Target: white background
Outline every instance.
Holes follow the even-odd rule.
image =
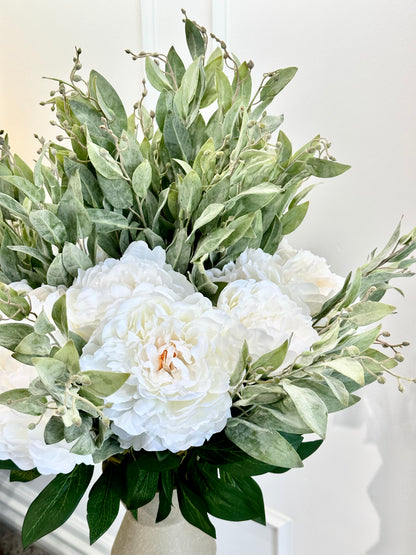
[[[297,147],[319,133],[333,142],[333,153],[339,161],[351,164],[353,169],[336,179],[327,181],[311,194],[311,208],[301,229],[294,234],[292,243],[326,257],[336,272],[344,274],[362,263],[373,247],[382,245],[403,214],[404,231],[416,225],[415,139],[416,119],[416,80],[414,63],[416,52],[416,3],[412,0],[313,0],[256,0],[227,0],[227,42],[240,59],[254,59],[254,79],[260,80],[262,72],[292,65],[300,67],[297,76],[268,111],[286,114],[283,129]],[[416,461],[415,414],[416,386],[409,386],[403,396],[391,385],[374,387],[364,393],[365,402],[332,419],[326,443],[304,468],[284,475],[261,478],[267,505],[295,519],[295,555],[392,555],[413,555],[416,541],[414,522],[416,491],[414,471]],[[61,2],[20,0],[13,2],[0,0],[1,48],[0,95],[0,127],[9,131],[13,149],[30,162],[37,147],[32,133],[53,136],[48,109],[39,107],[38,102],[47,98],[52,85],[40,79],[42,75],[66,77],[71,69],[74,44],[83,48],[86,71],[92,67],[103,73],[115,86],[129,107],[138,97],[141,67],[122,52],[125,48],[140,51],[142,40],[139,2],[135,0],[112,1],[100,0]],[[146,37],[155,41],[151,48],[166,50],[173,41],[184,52],[180,7],[188,8],[189,15],[210,28],[211,1],[160,0],[142,3],[142,8],[154,8],[156,34],[145,24]],[[397,293],[388,299],[399,307],[399,314],[390,318],[388,328],[399,341],[405,339],[413,343],[400,370],[416,376],[416,335],[414,323],[416,280],[400,284],[406,295],[404,302]]]

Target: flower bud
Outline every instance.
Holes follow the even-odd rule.
[[[404,360],[404,356],[402,354],[398,353],[396,353],[394,357],[394,359],[398,362],[403,362]]]
[[[31,423],[28,425],[28,429],[30,430],[34,430],[36,427],[37,426],[33,423]]]

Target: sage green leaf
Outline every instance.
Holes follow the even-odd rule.
[[[284,343],[274,350],[270,352],[263,355],[252,364],[251,370],[254,371],[260,368],[264,368],[266,369],[270,368],[273,370],[278,369],[282,364],[286,356],[288,348],[288,343],[287,339]]]
[[[81,377],[87,377],[91,380],[91,384],[87,386],[89,392],[99,397],[108,397],[114,393],[126,382],[130,375],[129,373],[110,372],[89,370],[81,373]]]
[[[81,416],[81,425],[79,426],[73,424],[69,426],[65,426],[64,431],[64,437],[67,443],[71,443],[76,440],[80,438],[84,434],[90,431],[93,421],[91,417],[83,414]]]
[[[110,83],[101,75],[94,70],[91,70],[89,78],[89,85],[94,92],[99,105],[110,124],[110,128],[119,136],[123,130],[127,130],[127,116],[123,105],[117,93]]]
[[[52,317],[59,330],[64,336],[68,335],[67,311],[66,304],[66,295],[61,295],[54,304],[52,310]]]
[[[251,213],[263,208],[273,200],[281,190],[279,187],[270,183],[262,183],[242,192],[228,201],[225,206],[227,213],[236,216]]]
[[[172,45],[167,55],[167,60],[165,72],[166,72],[166,77],[172,84],[174,84],[172,76],[170,74],[171,70],[173,72],[173,76],[178,88],[180,86],[182,78],[185,72],[185,67],[181,59]]]
[[[78,171],[81,183],[82,197],[87,205],[97,208],[102,205],[103,195],[96,178],[90,170],[84,164],[68,158],[64,158],[64,167],[66,175],[70,178],[72,176]]]
[[[9,350],[14,351],[15,347],[19,344],[24,337],[33,332],[33,327],[28,324],[9,323],[0,324],[0,345],[5,348]]]
[[[212,221],[218,216],[219,216],[224,209],[225,204],[216,203],[212,203],[207,206],[196,220],[193,226],[192,231],[192,237],[196,230],[201,228]]]
[[[344,348],[350,346],[354,346],[358,348],[361,353],[367,350],[374,342],[380,333],[382,328],[382,324],[380,324],[374,328],[365,331],[359,334],[356,333],[348,337],[340,344],[340,348]]]
[[[194,211],[197,207],[202,197],[202,183],[197,173],[193,170],[185,175],[184,179],[178,183],[178,198],[180,206],[188,217],[191,216]]]
[[[68,474],[60,474],[56,476],[36,498],[30,506],[27,513],[23,524],[22,535],[23,548],[26,548],[39,539],[62,525],[71,515],[77,507],[91,480],[95,468],[91,465],[87,465],[82,464],[76,466],[73,471]]]
[[[168,112],[172,112],[173,110],[174,95],[173,95],[172,91],[164,90],[160,94],[157,102],[156,109],[156,116],[155,114],[157,124],[160,130],[163,131],[165,119]]]
[[[327,425],[328,412],[325,404],[314,391],[305,387],[299,387],[288,381],[284,381],[283,386],[285,390],[292,400],[301,417],[309,427],[313,431],[322,438],[325,438]]]
[[[297,71],[297,67],[290,67],[278,70],[266,81],[260,92],[260,100],[263,101],[268,100],[272,100],[276,95],[280,93],[287,84],[292,80],[295,75]]]
[[[86,125],[90,134],[97,140],[102,140],[103,134],[100,128],[102,121],[101,122],[102,114],[92,106],[91,102],[79,95],[69,99],[69,105],[74,115],[81,125]]]
[[[232,89],[234,93],[234,102],[237,104],[242,103],[245,107],[249,104],[251,96],[252,83],[251,76],[251,71],[247,62],[243,62],[238,68],[238,72],[234,71],[234,77],[232,85]]]
[[[228,247],[232,245],[242,238],[248,236],[250,228],[256,214],[252,213],[250,214],[243,215],[231,221],[228,225],[226,229],[231,230],[231,234],[226,237],[222,242],[222,246]]]
[[[322,178],[327,178],[334,177],[340,175],[352,167],[350,165],[342,164],[334,161],[311,157],[307,162],[307,165],[311,171],[313,175]]]
[[[55,415],[50,418],[45,427],[44,432],[44,440],[47,445],[55,444],[63,440],[65,436],[64,434],[65,428],[64,424],[61,417]]]
[[[291,233],[301,224],[306,215],[307,211],[309,207],[309,202],[305,202],[290,209],[281,217],[282,233],[284,235]]]
[[[17,321],[20,321],[26,318],[30,312],[30,305],[28,301],[16,291],[3,283],[0,283],[0,311],[7,317]]]
[[[276,215],[271,224],[267,230],[263,235],[262,240],[260,245],[263,251],[269,254],[275,254],[282,237],[282,225],[280,220]]]
[[[72,243],[65,242],[62,253],[62,260],[65,270],[72,276],[76,277],[78,274],[78,270],[86,270],[92,266],[92,262],[90,258],[77,246]]]
[[[215,539],[216,535],[215,528],[209,519],[206,506],[201,497],[188,488],[182,480],[177,485],[178,498],[180,510],[184,518],[190,523]]]
[[[44,190],[39,188],[30,181],[23,177],[17,176],[4,176],[3,179],[15,187],[20,191],[30,200],[36,205],[42,202],[44,202],[45,198]]]
[[[67,240],[74,243],[80,238],[87,238],[91,232],[92,226],[87,214],[82,195],[82,186],[78,170],[69,179],[68,187],[61,200],[58,209],[57,215],[66,228],[67,236]]]
[[[41,396],[33,396],[27,388],[20,388],[18,389],[13,389],[0,394],[0,405],[4,405],[22,413],[35,416],[40,416],[46,411],[46,407],[44,404],[45,398]]]
[[[210,253],[218,249],[223,242],[233,233],[233,229],[221,227],[214,230],[214,231],[203,237],[201,239],[198,244],[197,249],[194,256],[191,261],[193,263],[205,258]]]
[[[329,361],[325,361],[325,365],[348,377],[363,387],[365,384],[365,379],[364,370],[359,360],[353,358],[347,357],[342,357]]]
[[[191,19],[186,18],[185,23],[185,27],[186,41],[191,55],[194,60],[200,56],[204,56],[206,51],[206,47],[204,39],[200,31],[195,23],[190,20]]]
[[[0,192],[0,206],[5,208],[14,216],[23,221],[28,221],[29,215],[28,213],[22,205],[8,195]]]
[[[55,352],[53,358],[62,362],[66,365],[67,370],[72,374],[76,374],[80,372],[79,354],[75,345],[71,339],[61,348]]]
[[[393,312],[396,308],[394,306],[378,302],[370,301],[366,301],[355,304],[348,308],[348,315],[347,317],[350,322],[358,326],[363,326],[377,322]]]
[[[185,227],[177,231],[173,239],[166,252],[166,262],[172,266],[175,271],[185,274],[189,264],[191,253],[191,245],[187,241],[187,233]]]
[[[346,407],[349,405],[350,395],[343,382],[339,380],[332,376],[328,376],[324,374],[322,376],[330,389],[335,396],[340,402],[340,403]]]
[[[152,472],[141,469],[136,462],[132,462],[127,466],[126,477],[126,487],[124,493],[123,500],[129,510],[133,510],[142,507],[151,501],[156,494],[159,480],[159,472]]]
[[[216,69],[222,69],[223,65],[223,54],[221,48],[217,47],[211,55],[205,68],[204,69],[206,80],[205,92],[204,93],[200,103],[200,108],[204,108],[210,105],[215,101],[217,97],[216,76]]]
[[[64,225],[58,217],[48,210],[36,210],[31,212],[29,218],[30,222],[34,228],[44,240],[54,245],[58,245],[63,243],[66,240],[67,236],[66,230]]]
[[[145,198],[148,190],[152,182],[152,168],[150,162],[147,160],[143,160],[137,167],[134,172],[132,179],[132,186],[134,191],[139,198]]]
[[[143,157],[140,150],[140,145],[135,136],[123,131],[120,140],[120,157],[124,168],[131,179],[134,172],[138,165],[143,161]]]
[[[108,179],[112,180],[124,177],[119,165],[105,148],[100,147],[92,142],[87,130],[87,143],[88,155],[94,167],[99,174]]]
[[[50,264],[50,260],[49,260],[44,256],[35,248],[30,247],[22,245],[8,245],[7,248],[15,252],[19,252],[23,254],[27,255],[39,261],[43,264],[48,265]]]
[[[63,260],[62,253],[58,253],[55,257],[48,269],[47,274],[47,281],[48,285],[56,286],[60,285],[64,285],[68,286],[72,283],[72,278],[66,270],[63,264]]]
[[[252,385],[248,385],[241,390],[241,399],[235,402],[233,406],[266,405],[276,403],[286,395],[285,392],[281,385],[269,383],[263,384],[260,383]]]
[[[94,452],[96,448],[94,440],[89,430],[87,432],[80,436],[71,448],[70,452],[74,454],[83,456],[90,455]]]
[[[155,62],[147,55],[145,62],[145,69],[147,77],[151,85],[157,90],[161,92],[166,89],[168,90],[172,89],[171,85],[165,74]]]
[[[129,182],[123,178],[113,179],[108,179],[99,174],[97,176],[99,186],[104,196],[111,204],[115,208],[119,209],[132,207],[133,203],[133,193]]]
[[[49,355],[51,347],[49,338],[45,335],[41,335],[35,332],[33,332],[25,336],[21,341],[15,348],[15,352],[24,355],[29,355],[40,356]]]
[[[223,114],[224,114],[228,111],[232,104],[233,93],[230,82],[224,72],[220,69],[216,67],[215,74],[215,78],[216,88],[217,92],[218,104]]]
[[[102,474],[94,484],[89,493],[87,508],[87,518],[90,534],[90,544],[92,544],[104,534],[112,524],[118,515],[120,503],[121,491],[121,481],[119,472],[115,465],[108,464]]]
[[[240,384],[244,378],[246,373],[247,365],[247,361],[249,354],[248,345],[246,341],[244,341],[236,366],[233,372],[230,377],[230,388],[234,388]]]
[[[225,430],[226,436],[242,450],[257,460],[276,466],[287,468],[294,468],[304,466],[297,452],[290,444],[275,428],[272,416],[265,412],[255,422],[250,419],[236,418],[229,419]]]
[[[127,219],[122,215],[116,212],[113,212],[109,210],[92,208],[91,209],[87,209],[87,211],[89,218],[96,228],[96,233],[110,233],[114,231],[120,230],[129,229],[129,224]]]
[[[63,401],[65,389],[65,384],[68,378],[69,374],[64,363],[55,359],[43,357],[41,358],[33,358],[33,363],[43,384],[52,396],[60,401]]]
[[[124,452],[124,449],[120,447],[119,443],[117,441],[114,437],[111,437],[104,441],[104,442],[100,448],[95,450],[92,456],[94,464],[98,464],[114,455],[119,454]]]
[[[178,117],[173,114],[168,113],[166,117],[163,133],[166,146],[172,158],[180,158],[186,161],[190,161],[192,158],[192,145],[188,130],[186,128]]]

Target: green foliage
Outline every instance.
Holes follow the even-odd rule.
[[[23,547],[25,548],[45,535],[51,532],[63,524],[71,515],[78,505],[88,486],[92,477],[93,471],[93,466],[79,465],[69,474],[60,474],[53,479],[31,504],[26,515],[23,525],[22,536]]]
[[[207,60],[207,31],[184,15],[186,40],[193,62],[186,68],[173,46],[166,57],[156,52],[132,54],[133,59],[144,58],[147,80],[160,94],[154,110],[145,108],[146,88],[129,117],[113,86],[94,69],[85,82],[75,78],[79,63],[79,52],[69,82],[59,81],[58,92],[47,101],[56,113],[57,123],[70,141],[70,149],[44,140],[33,172],[17,155],[11,156],[7,136],[2,141],[0,168],[0,313],[5,322],[0,324],[0,345],[12,351],[15,359],[34,366],[39,376],[27,387],[0,394],[0,403],[23,413],[46,418],[47,406],[55,409],[45,425],[44,440],[49,445],[65,440],[74,454],[91,455],[95,464],[103,462],[103,473],[89,492],[88,517],[91,544],[107,530],[118,514],[120,499],[134,512],[159,494],[158,522],[169,515],[174,487],[177,491],[181,513],[191,523],[215,538],[215,530],[208,515],[235,521],[249,519],[265,523],[262,493],[252,477],[266,472],[281,473],[298,466],[321,445],[321,440],[304,442],[303,434],[314,433],[325,438],[328,413],[344,409],[359,401],[354,392],[392,370],[401,358],[378,351],[376,346],[385,345],[380,325],[362,332],[361,327],[376,323],[394,311],[392,306],[380,302],[392,278],[411,276],[412,253],[416,248],[416,231],[401,237],[399,225],[383,250],[373,253],[362,267],[349,275],[340,291],[326,302],[313,321],[320,339],[290,365],[284,365],[290,339],[253,362],[246,342],[231,377],[232,413],[225,429],[203,445],[180,453],[122,450],[103,411],[106,398],[118,390],[130,376],[128,372],[81,371],[79,357],[85,342],[68,328],[65,294],[54,303],[50,319],[45,312],[34,316],[28,299],[7,284],[24,279],[34,288],[42,284],[70,286],[80,270],[95,265],[97,246],[114,258],[119,258],[130,243],[138,239],[165,249],[167,262],[190,279],[196,288],[215,303],[224,284],[211,282],[206,271],[236,259],[247,246],[274,254],[283,236],[293,232],[304,220],[310,203],[305,199],[315,184],[305,185],[309,177],[328,178],[342,174],[350,167],[329,156],[327,141],[318,135],[296,151],[282,129],[283,117],[270,116],[264,111],[296,75],[296,68],[288,67],[265,74],[258,88],[253,90],[252,61],[238,62],[222,41]],[[92,468],[80,464],[68,475],[58,475],[32,503],[23,526],[24,547],[63,524],[76,507],[91,480]],[[11,480],[36,479],[38,470],[23,471],[10,461],[0,461],[0,467],[11,470]]]

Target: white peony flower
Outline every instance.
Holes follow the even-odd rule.
[[[230,415],[231,398],[228,392],[230,375],[234,369],[243,343],[242,327],[222,312],[213,308],[210,301],[197,292],[182,300],[174,292],[165,287],[152,286],[146,290],[142,287],[133,292],[130,298],[109,308],[100,325],[86,346],[81,361],[81,368],[115,372],[128,372],[132,374],[120,389],[106,400],[113,403],[112,408],[103,410],[114,422],[112,429],[118,436],[122,447],[149,450],[170,450],[174,452],[201,445],[215,433],[223,430]]]
[[[64,441],[51,445],[46,445],[43,438],[45,426],[53,411],[48,411],[34,430],[29,430],[28,425],[36,422],[39,417],[24,414],[16,411],[6,406],[0,405],[0,460],[6,460],[11,459],[21,470],[28,470],[36,467],[41,474],[49,474],[66,473],[71,472],[75,465],[81,463],[92,464],[92,456],[81,456],[70,453],[71,444]],[[32,380],[37,376],[36,370],[31,366],[25,365],[12,358],[10,351],[0,347],[0,393],[17,388],[27,388]]]
[[[163,285],[173,290],[179,298],[183,298],[195,291],[189,281],[181,274],[173,270],[171,266],[165,263],[165,251],[160,247],[150,250],[146,243],[141,241],[130,244],[121,259],[117,260],[109,258],[86,271],[79,269],[78,276],[67,292],[67,302],[68,320],[70,328],[87,340],[101,321],[108,307],[115,303],[129,298],[138,285],[146,283],[154,287]]]
[[[300,250],[295,255],[288,259],[283,266],[282,279],[282,289],[296,302],[301,306],[306,306],[310,314],[314,315],[319,313],[324,303],[338,291],[340,290],[344,282],[343,278],[331,272],[329,267],[325,259],[305,250]]]
[[[326,300],[333,296],[342,286],[344,281],[341,277],[331,272],[325,259],[305,250],[298,251],[290,246],[286,239],[283,239],[278,249],[274,255],[267,254],[260,249],[246,249],[236,260],[225,265],[222,270],[216,269],[206,271],[213,281],[232,282],[239,279],[269,280],[278,285],[282,291],[300,306],[306,314],[317,314]]]
[[[278,285],[268,280],[257,281],[251,280],[237,280],[227,285],[220,294],[217,305],[219,309],[229,314],[244,325],[247,329],[246,336],[250,354],[256,358],[279,347],[285,340],[290,340],[287,354],[282,368],[294,362],[295,358],[303,352],[309,350],[312,344],[318,339],[318,335],[312,326],[312,322],[310,316],[304,314],[299,306],[280,290]]]

